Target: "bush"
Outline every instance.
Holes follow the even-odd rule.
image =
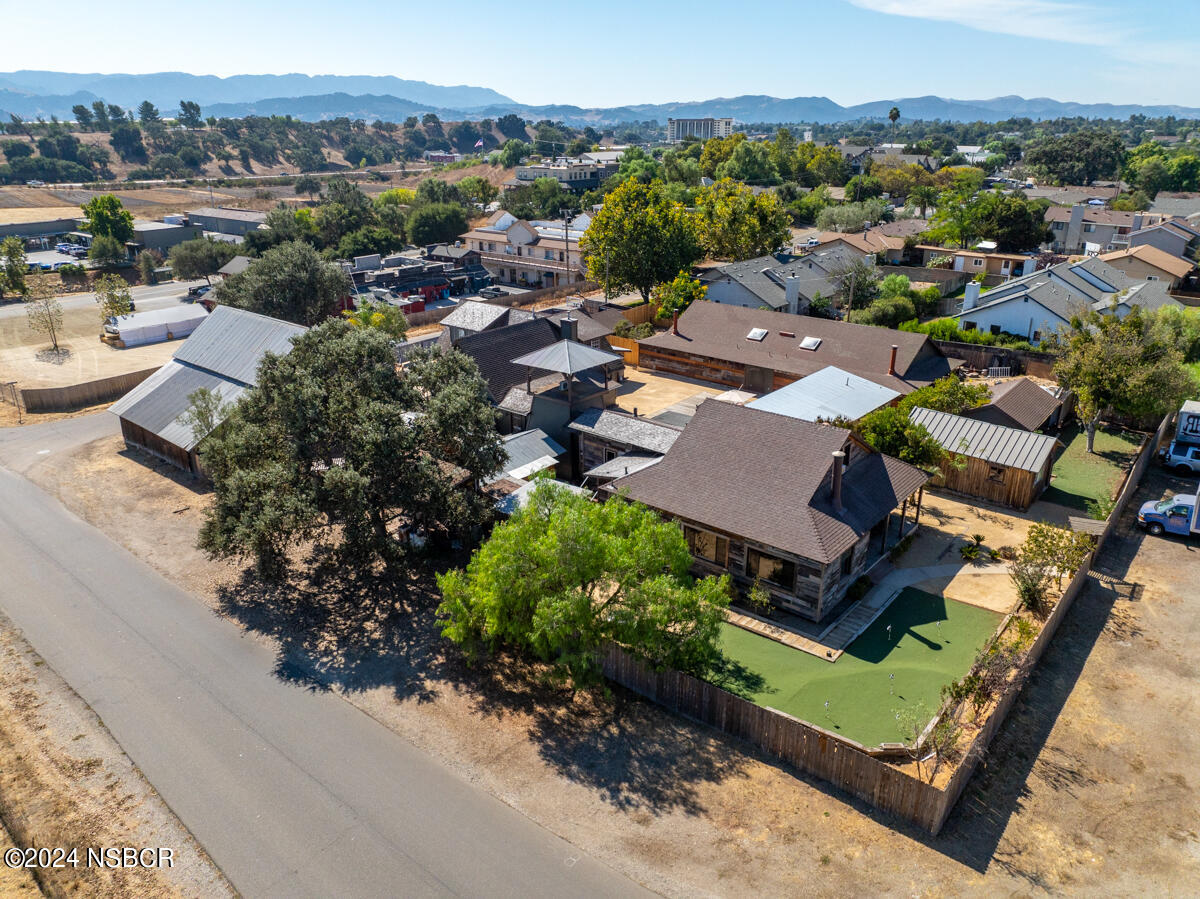
[[[614,334],[619,337],[639,340],[652,336],[655,332],[655,328],[651,322],[643,322],[635,325],[624,318],[618,322],[614,328]]]
[[[888,554],[890,561],[894,562],[899,560],[911,546],[916,534],[910,534],[899,541],[896,545],[892,547]]]
[[[852,602],[857,602],[864,598],[871,589],[873,585],[869,577],[864,575],[856,579],[847,592],[847,599]]]

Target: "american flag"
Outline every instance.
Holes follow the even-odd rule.
[[[474,147],[477,148],[481,148],[485,145],[482,139],[480,139],[475,143]]]

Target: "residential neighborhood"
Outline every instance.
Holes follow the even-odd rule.
[[[803,10],[804,82],[789,55],[767,53],[761,16],[717,8],[565,9],[506,21],[477,9],[403,11],[404,53],[360,36],[393,12],[363,0],[323,17],[319,32],[356,52],[319,65],[295,59],[313,24],[269,3],[219,27],[210,9],[57,28],[52,62],[45,23],[16,12],[0,87],[0,824],[0,895],[69,896],[663,895],[1186,896],[1200,893],[1197,670],[1200,617],[1200,105],[1185,12],[1049,0],[1005,11],[853,0]],[[535,23],[573,38],[560,65],[511,64]],[[914,48],[937,45],[966,60],[934,97]],[[207,54],[181,62],[163,29],[204,39]]]

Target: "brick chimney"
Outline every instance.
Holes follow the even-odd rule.
[[[678,326],[678,311],[673,311],[672,316],[672,320],[671,333],[675,335],[679,335]]]
[[[578,321],[573,315],[569,314],[560,319],[560,335],[562,340],[578,341]]]
[[[896,365],[898,349],[898,345],[892,345],[891,347],[890,356],[887,375],[894,376],[896,373]]]
[[[832,480],[832,503],[835,511],[840,514],[845,511],[842,502],[842,486],[844,463],[846,454],[841,450],[832,452],[833,459]]]

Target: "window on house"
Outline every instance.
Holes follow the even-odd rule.
[[[603,450],[603,459],[605,463],[616,458],[619,454],[619,452],[613,448],[605,447]]]
[[[854,549],[852,548],[846,552],[841,560],[841,573],[842,577],[848,577],[851,573],[853,566]]]
[[[1083,230],[1086,233],[1093,233],[1096,229],[1095,223],[1094,225],[1089,223],[1084,225]]]
[[[1002,485],[1005,481],[1005,469],[1000,466],[989,466],[988,480]]]
[[[698,558],[706,560],[722,566],[727,565],[728,539],[712,533],[685,525],[683,529],[691,553]]]
[[[992,324],[989,329],[991,334],[996,335],[1000,335],[1002,328],[997,324]]]
[[[962,324],[962,329],[965,331],[972,331],[976,330],[977,324],[973,321],[964,321]]]
[[[972,266],[976,268],[981,268],[984,264],[984,260],[981,258],[972,258]]]
[[[1064,229],[1065,225],[1062,221],[1054,221],[1051,229],[1060,231]]]
[[[1010,271],[1011,266],[1011,261],[1007,260],[1003,260],[1001,265],[1001,269],[1002,273]]]
[[[1032,342],[1036,342],[1040,341],[1040,331],[1035,330],[1032,335]]]
[[[1156,281],[1160,280],[1158,276],[1150,275],[1148,275],[1146,280],[1151,281]]]
[[[790,591],[794,589],[796,574],[796,567],[794,562],[770,555],[753,548],[747,549],[746,572],[749,576],[775,584]]]

